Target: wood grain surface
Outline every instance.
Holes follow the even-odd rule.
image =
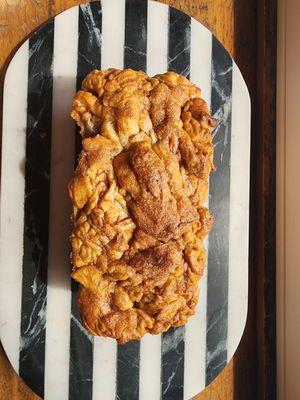
[[[273,336],[269,336],[267,342],[264,335],[269,335],[270,331],[264,331],[264,326],[265,319],[270,317],[264,311],[263,299],[270,291],[264,292],[262,287],[260,293],[262,299],[257,300],[258,277],[263,278],[259,273],[264,274],[264,263],[267,257],[264,251],[264,258],[259,256],[259,242],[264,243],[266,230],[257,238],[259,227],[263,222],[258,219],[258,209],[266,212],[267,200],[263,203],[263,210],[260,207],[260,199],[266,187],[259,172],[263,170],[263,133],[256,128],[259,124],[257,113],[261,102],[268,102],[268,92],[265,98],[257,98],[257,83],[264,85],[268,77],[264,75],[258,81],[257,65],[262,62],[264,56],[268,55],[271,61],[274,54],[265,54],[263,50],[266,46],[264,39],[266,32],[260,32],[257,28],[257,11],[259,6],[261,11],[266,12],[263,4],[268,3],[269,9],[276,6],[276,1],[266,0],[163,0],[161,1],[180,9],[196,18],[205,25],[215,34],[236,60],[246,80],[252,99],[252,113],[253,117],[252,136],[252,161],[254,166],[252,174],[251,201],[250,263],[249,286],[249,301],[247,325],[242,341],[236,354],[227,367],[213,383],[193,400],[261,400],[266,399],[264,387],[268,367],[266,357],[262,356],[265,347],[275,342]],[[3,79],[8,64],[18,47],[30,34],[34,30],[48,19],[70,7],[88,1],[72,0],[0,0],[0,79],[1,87],[0,96],[2,96]],[[1,347],[0,348],[0,400],[35,400],[39,399],[22,381],[15,373],[11,367]],[[258,44],[257,37],[257,31],[263,35]],[[272,255],[269,254],[269,261],[273,262]],[[274,24],[274,20],[269,19],[269,23]],[[0,106],[2,111],[2,103],[0,97]],[[257,335],[262,337],[257,341]],[[268,289],[272,286],[269,281]],[[263,126],[263,119],[259,125]],[[273,135],[270,129],[268,134]],[[276,397],[267,397],[272,400]],[[272,216],[269,211],[268,218]],[[262,266],[257,262],[261,260]]]

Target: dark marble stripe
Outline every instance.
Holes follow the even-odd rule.
[[[229,55],[217,39],[213,37],[212,48],[212,76],[211,109],[213,115],[219,121],[213,133],[215,149],[214,162],[218,170],[210,175],[210,187],[209,206],[214,217],[215,223],[209,238],[208,263],[207,306],[207,330],[206,377],[206,384],[210,384],[226,365],[227,361],[228,302],[228,280],[229,246],[229,209],[230,187],[230,155],[231,133],[231,105],[232,83],[232,61]]]
[[[167,332],[163,334],[162,343],[162,360],[161,383],[161,399],[166,400],[183,399],[184,373],[184,353],[185,345],[184,340],[185,330],[184,326],[179,328],[172,328]]]
[[[79,285],[74,281],[72,281],[71,321],[70,332],[70,366],[69,389],[69,400],[88,400],[92,399],[93,378],[93,337],[81,326],[77,303],[77,294]],[[78,41],[77,85],[77,91],[81,88],[82,79],[92,70],[101,68],[101,30],[102,22],[101,3],[97,1],[89,4],[79,6]],[[81,138],[78,130],[76,127],[75,138],[75,164],[77,164],[77,158],[81,150]]]
[[[147,35],[147,1],[143,0],[126,0],[125,21],[125,36],[124,59],[124,68],[131,68],[137,70],[146,70]]]
[[[140,342],[136,341],[132,341],[123,345],[118,345],[117,358],[117,385],[116,400],[139,400],[139,378],[140,356]]]
[[[24,229],[24,242],[23,265],[21,326],[19,374],[25,381],[41,398],[44,394],[45,337],[47,290],[48,244],[49,220],[51,144],[52,94],[53,79],[52,72],[53,53],[54,21],[48,23],[34,33],[29,42],[28,83],[26,145],[25,180]]]
[[[184,356],[185,344],[184,339],[185,335],[185,331],[184,327],[171,329],[162,335],[162,361],[161,384],[161,399],[168,400],[174,399],[178,400],[183,399],[184,375]],[[190,72],[190,54],[191,32],[191,18],[178,10],[170,7],[169,10],[169,27],[168,50],[168,69],[181,74],[189,78]]]
[[[79,314],[78,315],[77,300],[77,293],[79,285],[74,281],[72,281],[71,288],[72,288],[71,309],[72,309],[71,314],[70,352],[69,393],[69,399],[72,400],[83,400],[81,399],[92,400],[93,371],[93,337],[82,327]]]
[[[147,1],[141,0],[126,0],[125,21],[125,34],[124,57],[124,68],[132,68],[136,70],[141,70],[145,71],[147,60],[146,56],[147,48]],[[139,378],[140,356],[140,342],[132,341],[123,345],[118,345],[117,358],[117,363],[116,400],[138,400],[139,396]]]
[[[187,15],[176,9],[169,7],[169,29],[168,52],[168,70],[174,71],[185,76],[189,79],[190,71],[190,56],[191,34],[191,18]]]

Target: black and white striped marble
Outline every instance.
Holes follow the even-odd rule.
[[[0,230],[0,333],[3,346],[14,368],[32,389],[47,400],[176,400],[189,399],[204,388],[221,372],[233,355],[242,336],[247,314],[248,266],[248,232],[250,141],[250,101],[246,86],[239,70],[219,41],[201,24],[178,10],[150,0],[102,0],[69,9],[37,30],[17,51],[7,70],[4,87]],[[80,148],[79,136],[69,114],[72,98],[85,75],[93,68],[130,67],[146,71],[150,75],[172,70],[184,74],[202,88],[202,95],[219,121],[214,134],[216,172],[211,176],[208,205],[215,216],[215,226],[207,242],[208,266],[200,283],[200,299],[196,314],[187,325],[156,336],[147,335],[140,341],[118,346],[112,339],[92,338],[80,324],[76,303],[77,286],[70,279],[68,236],[71,228],[69,220],[70,206],[66,188]]]

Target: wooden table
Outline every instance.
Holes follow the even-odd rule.
[[[248,319],[245,333],[236,355],[219,377],[204,391],[193,399],[199,400],[236,400],[275,399],[275,302],[274,298],[275,276],[275,266],[274,261],[275,247],[274,202],[275,184],[271,171],[275,164],[275,140],[274,131],[275,85],[276,1],[265,0],[161,0],[178,8],[193,16],[209,28],[221,41],[235,59],[241,69],[250,90],[253,105],[252,168],[250,254],[250,290]],[[70,7],[88,1],[72,0],[0,0],[0,78],[2,87],[6,68],[17,48],[34,29],[51,17]],[[35,400],[39,399],[22,381],[12,369],[2,349],[0,347],[0,400]]]

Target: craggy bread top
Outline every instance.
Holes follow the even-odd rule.
[[[184,324],[194,312],[198,299],[198,282],[205,264],[205,252],[203,241],[210,229],[212,218],[205,205],[208,194],[208,176],[213,167],[213,148],[211,132],[214,122],[205,103],[200,97],[200,90],[184,77],[172,72],[150,78],[144,72],[110,69],[106,71],[93,70],[83,81],[82,88],[75,96],[71,115],[81,128],[82,149],[74,175],[69,185],[69,191],[73,206],[72,218],[74,226],[71,237],[73,270],[72,277],[81,283],[78,301],[83,324],[92,334],[116,338],[121,343],[140,338],[147,332],[156,334]]]

